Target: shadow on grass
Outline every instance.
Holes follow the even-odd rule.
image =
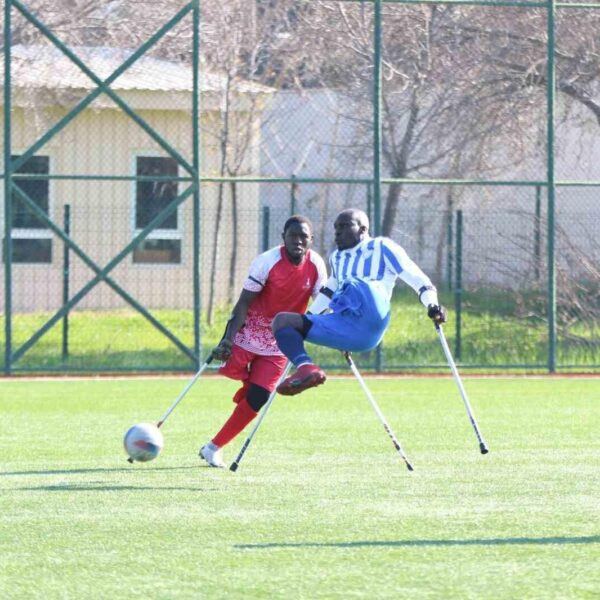
[[[130,467],[116,468],[100,468],[80,469],[62,470],[24,471],[0,472],[0,477],[7,476],[32,475],[66,475],[75,474],[98,473],[132,472],[136,469],[135,465]],[[189,465],[191,466],[168,467],[153,467],[145,470],[145,472],[150,471],[156,471],[194,469],[198,468],[202,465]]]
[[[600,535],[593,536],[571,537],[555,537],[533,538],[526,537],[510,538],[468,539],[430,539],[377,541],[331,542],[326,543],[310,542],[286,543],[242,544],[235,545],[234,548],[252,550],[298,548],[353,548],[376,547],[424,547],[431,546],[435,547],[456,546],[484,546],[507,545],[542,545],[593,544],[600,543]]]
[[[121,485],[97,485],[61,484],[56,485],[52,485],[33,487],[29,487],[13,488],[13,491],[38,491],[47,492],[64,491],[68,492],[79,491],[172,491],[215,492],[220,490],[213,488],[176,487],[172,486],[143,486]]]

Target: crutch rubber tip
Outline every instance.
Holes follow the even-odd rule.
[[[128,462],[132,464],[133,464],[134,461],[131,457],[127,459]]]
[[[407,467],[409,471],[414,471],[414,469],[411,464],[407,463]]]
[[[236,471],[238,467],[238,463],[234,462],[233,462],[230,467],[230,471],[234,472]]]
[[[481,454],[486,454],[490,451],[489,450],[483,442],[481,443],[480,444],[480,448]]]

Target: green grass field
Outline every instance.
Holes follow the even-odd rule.
[[[128,465],[121,443],[123,433],[132,423],[158,420],[188,380],[187,379],[0,380],[3,429],[0,439],[0,597],[10,599],[61,598],[437,598],[450,599],[599,598],[600,586],[600,379],[466,379],[465,384],[491,452],[482,457],[452,378],[368,379],[369,385],[416,469],[409,474],[354,379],[330,379],[325,386],[293,398],[277,398],[236,473],[204,467],[196,456],[199,445],[213,435],[231,410],[235,383],[219,378],[201,379],[164,425],[165,449],[151,464]],[[225,449],[228,462],[235,458],[244,434]]]
[[[171,341],[132,309],[105,311],[76,310],[69,316],[69,353],[65,360],[62,355],[62,322],[58,323],[14,364],[16,370],[98,371],[151,369],[156,370],[184,370],[193,368],[191,360],[175,347]],[[548,347],[547,322],[535,311],[516,304],[512,295],[483,292],[466,295],[462,315],[460,363],[495,368],[505,365],[523,365],[529,372],[546,371]],[[392,321],[384,339],[382,369],[391,371],[406,367],[441,365],[446,373],[446,363],[430,320],[412,292],[395,293],[392,309]],[[576,365],[580,371],[600,372],[600,330],[597,322],[582,322],[571,327],[567,336],[559,319],[557,354],[558,367]],[[193,313],[189,310],[161,310],[151,310],[153,315],[188,347],[193,347]],[[51,318],[51,313],[22,313],[13,315],[12,326],[13,353]],[[201,337],[205,357],[219,341],[231,312],[230,307],[220,307],[211,326],[203,319],[201,325]],[[346,368],[339,352],[311,346],[315,360],[324,365]],[[445,329],[451,348],[455,351],[456,318],[451,293],[445,292],[440,298],[450,309],[448,322]],[[374,369],[376,364],[375,351],[359,356],[362,367]],[[0,346],[4,345],[4,315],[0,314]],[[0,353],[0,368],[5,358],[4,353]]]

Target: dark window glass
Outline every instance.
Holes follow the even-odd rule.
[[[141,229],[147,226],[156,215],[170,203],[177,195],[177,181],[170,181],[161,180],[157,181],[138,181],[136,186],[135,229]],[[138,157],[136,163],[136,172],[138,176],[176,177],[178,170],[177,163],[173,158],[159,157]],[[177,211],[175,210],[159,225],[157,229],[177,229]]]
[[[47,229],[47,225],[37,216],[34,214],[25,202],[16,191],[12,191],[12,227],[17,228],[40,229]],[[15,179],[14,183],[35,202],[36,205],[48,215],[49,199],[49,181],[46,179],[29,179],[23,180]],[[32,174],[49,174],[49,156],[33,156],[15,171],[15,173]],[[13,161],[19,156],[12,156]]]
[[[16,239],[12,238],[12,263],[52,263],[52,239]]]
[[[181,241],[168,239],[146,239],[139,244],[133,252],[133,263],[181,263]]]

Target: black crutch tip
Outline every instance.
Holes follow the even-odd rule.
[[[414,469],[412,465],[407,463],[407,467],[409,471],[414,471]]]
[[[482,443],[481,442],[480,447],[481,454],[486,454],[490,451],[489,450],[485,445],[486,444]]]
[[[132,465],[134,461],[131,457],[127,459],[127,462],[131,463]]]
[[[235,472],[237,470],[238,466],[239,465],[235,462],[233,463],[232,463],[230,467],[230,471]]]

